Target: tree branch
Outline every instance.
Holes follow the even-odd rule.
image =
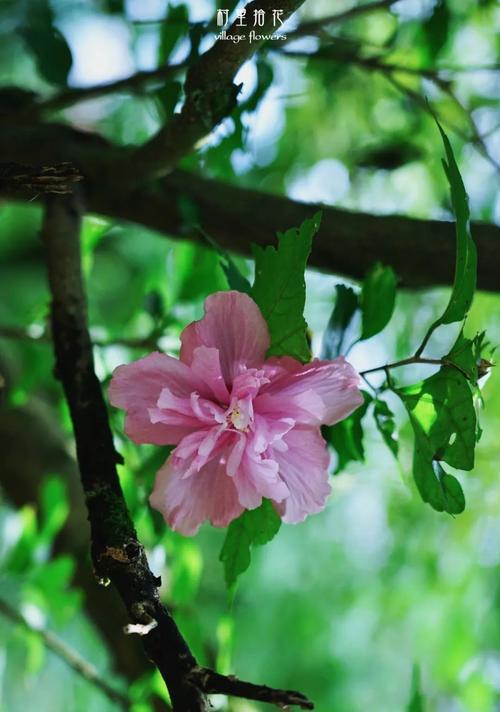
[[[186,61],[177,64],[161,66],[154,70],[140,71],[128,77],[115,81],[89,87],[69,89],[54,95],[34,105],[37,113],[57,111],[68,107],[80,102],[102,97],[121,92],[137,92],[142,90],[145,84],[162,82],[171,77],[176,76],[188,67]]]
[[[245,27],[240,27],[235,23],[228,29],[227,34],[240,36],[242,41],[236,42],[220,39],[192,65],[188,71],[185,84],[185,100],[181,110],[150,140],[136,151],[131,167],[126,172],[128,179],[132,178],[138,182],[142,179],[167,174],[175,167],[181,158],[191,152],[197,143],[208,135],[235,108],[239,89],[233,82],[238,69],[264,44],[264,40],[251,41]],[[254,0],[246,6],[247,17],[260,10],[265,11],[265,25],[258,28],[260,37],[273,32],[272,11],[278,8],[283,11],[283,22],[303,4],[304,0],[282,0],[278,3],[274,0]]]
[[[87,326],[86,301],[81,270],[79,235],[82,210],[76,195],[48,198],[42,233],[46,248],[49,284],[52,298],[51,321],[56,361],[56,376],[62,383],[72,420],[81,479],[89,515],[92,559],[98,580],[111,580],[118,592],[133,623],[132,631],[140,631],[146,655],[158,668],[169,690],[174,712],[207,712],[207,692],[220,692],[220,685],[230,686],[224,677],[210,671],[205,671],[211,683],[210,689],[197,674],[200,668],[166,607],[161,603],[158,591],[159,581],[150,570],[144,550],[138,539],[123,496],[116,468],[120,458],[115,450],[102,391],[93,367],[92,346]],[[293,693],[294,699],[310,702],[300,693]],[[272,691],[278,698],[281,691]]]
[[[142,224],[171,236],[188,238],[206,244],[196,227],[186,225],[184,216],[179,208],[180,198],[192,202],[202,228],[225,249],[250,256],[252,242],[263,246],[275,243],[275,234],[300,223],[320,208],[323,212],[321,231],[315,238],[309,264],[321,270],[359,280],[377,260],[394,268],[403,286],[417,288],[452,284],[455,260],[455,228],[452,222],[413,219],[401,216],[377,216],[318,205],[305,204],[282,197],[242,188],[177,170],[155,188],[138,191],[132,196],[128,194],[110,196],[101,191],[89,197],[92,211],[109,215],[114,218]],[[472,233],[478,247],[478,285],[480,289],[499,291],[500,249],[500,229],[494,225],[472,223]]]
[[[316,35],[325,33],[327,28],[337,25],[367,14],[378,11],[388,9],[400,0],[374,0],[373,2],[357,5],[336,14],[314,20],[303,22],[293,31],[287,33],[287,42],[291,41],[300,37],[311,35]]]
[[[89,211],[114,219],[135,222],[171,237],[202,241],[199,231],[187,224],[178,203],[180,198],[190,200],[197,210],[200,226],[226,249],[249,256],[252,241],[261,245],[274,244],[276,232],[299,224],[320,207],[323,211],[322,229],[315,239],[310,264],[318,269],[354,279],[361,279],[376,260],[394,267],[403,286],[420,288],[452,284],[455,258],[455,231],[453,222],[415,219],[396,215],[380,216],[297,202],[283,197],[231,185],[177,170],[166,178],[141,189],[119,184],[114,179],[113,167],[122,164],[125,156],[132,160],[130,149],[114,146],[101,137],[60,125],[4,125],[0,134],[0,153],[6,161],[43,164],[60,161],[71,161],[85,177],[86,202]],[[472,222],[472,233],[478,247],[478,287],[483,290],[500,291],[500,231],[497,225]],[[19,200],[21,196],[16,193],[9,197]]]
[[[34,633],[40,637],[45,646],[61,659],[80,676],[102,692],[113,702],[125,710],[129,710],[131,704],[128,697],[111,686],[98,672],[94,666],[89,663],[78,653],[52,632],[41,627],[30,624],[28,620],[5,601],[0,598],[0,614],[15,624],[20,625],[27,630]]]

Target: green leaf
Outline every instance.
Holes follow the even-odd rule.
[[[471,389],[465,377],[453,367],[444,367],[431,377],[417,384],[397,391],[411,415],[416,419],[427,437],[433,451],[432,458],[443,460],[457,469],[471,470],[474,465],[474,449],[476,441],[476,416]]]
[[[220,553],[220,560],[223,562],[227,587],[231,589],[236,582],[239,575],[249,567],[251,559],[251,547],[255,545],[263,545],[272,540],[279,530],[282,521],[269,500],[263,500],[261,506],[253,510],[247,510],[229,525],[224,543]]]
[[[368,274],[363,283],[361,297],[362,321],[362,330],[361,339],[367,339],[383,330],[391,318],[395,304],[397,278],[391,267],[376,263]]]
[[[60,86],[66,86],[68,77],[72,64],[72,53],[66,40],[54,23],[54,13],[48,0],[39,0],[31,5],[24,23],[18,30],[23,39],[35,58],[38,70],[45,80],[52,84]]]
[[[438,0],[430,17],[427,21],[423,23],[422,27],[424,35],[427,40],[429,60],[434,62],[436,57],[445,44],[448,38],[450,23],[450,12],[446,0]]]
[[[187,36],[189,27],[189,14],[187,6],[184,4],[174,6],[169,3],[167,14],[161,26],[159,57],[159,65],[168,63],[168,61],[179,40],[183,35]]]
[[[465,508],[465,497],[461,486],[458,480],[453,476],[447,473],[438,461],[433,461],[433,467],[437,478],[441,486],[446,503],[446,511],[451,514],[458,514],[463,512]]]
[[[335,304],[323,338],[322,353],[322,358],[327,359],[333,359],[346,351],[346,343],[352,330],[354,317],[359,307],[359,303],[358,296],[352,288],[341,284],[335,286],[336,294]]]
[[[234,261],[228,253],[220,247],[214,239],[203,231],[202,232],[203,236],[216,251],[220,258],[220,264],[230,288],[237,291],[250,294],[252,288],[249,282],[240,271]]]
[[[72,65],[72,55],[69,46],[61,32],[55,26],[23,27],[19,31],[26,44],[35,57],[39,72],[47,82],[60,86],[66,86],[68,75]]]
[[[161,120],[164,122],[170,118],[174,112],[177,103],[182,91],[182,84],[178,81],[173,80],[169,81],[166,81],[164,85],[154,92],[153,96],[155,97],[157,106],[160,114]]]
[[[66,492],[66,488],[62,480],[57,477],[51,477],[43,482],[40,495],[40,507],[41,521],[40,536],[45,543],[51,543],[53,539],[65,522],[69,513],[69,506]]]
[[[310,351],[306,335],[307,325],[303,316],[305,301],[305,280],[304,276],[307,260],[311,250],[313,236],[318,232],[322,213],[317,212],[312,218],[305,221],[299,229],[293,228],[282,234],[278,234],[278,248],[270,246],[264,248],[253,245],[255,260],[255,281],[250,294],[260,308],[268,325],[271,338],[270,355],[288,355],[306,363],[310,358]]]
[[[414,432],[413,476],[422,499],[438,511],[444,511],[454,514],[460,513],[466,506],[460,483],[453,476],[446,473],[440,463],[445,462],[455,468],[470,470],[474,464],[474,450],[476,442],[476,416],[470,387],[465,377],[453,367],[445,367],[429,378],[413,386],[397,391],[406,406]]]
[[[338,457],[338,462],[334,473],[336,474],[344,470],[347,464],[352,461],[364,461],[363,431],[361,422],[372,399],[369,393],[363,391],[364,403],[358,408],[347,418],[332,426],[326,426],[322,428],[323,435],[327,441],[335,450]]]
[[[411,693],[410,700],[406,712],[425,712],[424,707],[424,699],[421,692],[420,670],[418,665],[414,665],[412,673]]]
[[[441,470],[436,471],[435,453],[430,439],[417,419],[410,412],[410,421],[412,425],[415,437],[413,463],[413,474],[416,485],[423,501],[431,505],[435,510],[440,512],[445,511],[451,514],[458,513],[456,504],[457,490],[461,488],[456,478],[448,474],[446,480]],[[462,512],[466,504],[463,498],[463,503]],[[453,496],[448,498],[449,491]]]
[[[373,413],[376,425],[376,426],[384,441],[396,458],[398,457],[399,444],[396,435],[396,427],[393,414],[385,400],[377,399],[374,402],[374,409]]]
[[[456,368],[460,369],[474,386],[477,384],[478,376],[478,366],[480,361],[485,332],[478,334],[472,339],[464,337],[462,330],[451,350],[445,357],[445,362],[455,365]]]
[[[465,318],[471,305],[476,285],[477,261],[477,250],[471,235],[469,221],[470,217],[467,194],[449,141],[440,124],[436,121],[444,144],[446,155],[443,165],[451,190],[451,201],[456,220],[456,261],[454,281],[449,302],[442,316],[434,322],[429,331],[431,332],[440,325],[460,321]]]

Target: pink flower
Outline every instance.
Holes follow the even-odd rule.
[[[215,293],[206,299],[204,318],[187,326],[182,333],[180,359],[156,352],[115,370],[110,387],[110,403],[126,411],[125,432],[134,442],[176,446],[157,476],[150,502],[162,514],[171,528],[187,535],[195,534],[205,519],[220,527],[226,526],[246,509],[257,508],[265,497],[271,500],[284,522],[295,523],[323,509],[330,490],[328,479],[329,454],[319,429],[322,424],[333,424],[345,418],[362,403],[358,375],[342,356],[332,361],[315,360],[305,365],[289,357],[264,359],[271,342],[267,325],[256,303],[247,294],[231,291]]]

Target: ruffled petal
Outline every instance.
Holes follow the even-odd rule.
[[[157,474],[154,490],[150,497],[151,506],[160,511],[170,528],[187,536],[195,535],[202,523],[207,520],[217,527],[225,527],[242,513],[243,508],[239,502],[234,481],[226,474],[225,467],[219,456],[207,462],[202,469],[187,479],[183,479],[183,470],[177,466],[175,458],[171,456]]]
[[[229,404],[229,393],[221,370],[220,357],[218,349],[201,346],[194,348],[191,364],[191,368],[194,373],[207,384],[213,394],[214,398],[221,403]]]
[[[363,403],[363,397],[359,389],[359,376],[352,366],[341,356],[332,361],[322,361],[315,359],[309,364],[303,365],[288,357],[284,359],[273,359],[266,363],[265,371],[271,382],[263,387],[254,402],[255,411],[265,416],[275,418],[291,417],[299,423],[308,425],[333,424],[345,418]]]
[[[181,335],[182,346],[180,356],[181,360],[187,364],[192,364],[196,348],[203,346],[218,349],[221,368],[225,383],[229,386],[242,369],[261,365],[270,344],[268,327],[256,303],[246,294],[234,291],[214,293],[205,300],[205,316],[200,321],[194,322],[184,329]]]
[[[190,477],[195,473],[199,472],[206,464],[210,460],[222,454],[231,441],[232,433],[225,430],[224,426],[218,425],[210,428],[195,431],[183,438],[172,454],[175,459],[179,469],[183,469],[183,479]]]
[[[279,443],[280,446],[285,445],[287,449],[271,447],[269,456],[278,463],[280,476],[287,484],[290,494],[283,502],[275,505],[285,523],[297,523],[302,521],[310,514],[317,513],[323,509],[331,489],[328,480],[329,456],[326,445],[318,429],[309,427],[296,427],[287,433]]]
[[[247,509],[254,509],[260,505],[263,497],[271,499],[276,502],[281,502],[290,494],[289,489],[279,474],[279,465],[274,459],[269,459],[254,453],[247,447],[241,460],[240,466],[234,474],[234,480],[238,493],[240,504]]]
[[[189,399],[192,392],[196,391],[203,395],[210,395],[206,385],[191,370],[186,364],[165,354],[155,352],[130,364],[120,366],[114,371],[109,389],[109,396],[111,404],[126,411],[125,434],[136,443],[149,443],[159,445],[176,444],[194,428],[185,423],[167,423],[159,419],[152,423],[150,409],[156,409],[159,398],[163,390],[167,388],[174,398]]]

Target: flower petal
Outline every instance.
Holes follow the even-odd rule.
[[[205,300],[205,316],[200,320],[189,325],[181,334],[182,347],[180,357],[184,363],[192,364],[195,350],[201,346],[218,348],[222,373],[226,384],[231,384],[234,377],[239,374],[244,367],[260,366],[270,345],[268,327],[256,303],[246,294],[234,291],[214,293]]]
[[[221,368],[219,351],[215,348],[211,348],[203,346],[199,346],[194,349],[192,356],[191,367],[192,371],[208,385],[214,396],[220,403],[229,404],[229,393],[225,383]]]
[[[177,444],[183,436],[192,431],[193,427],[183,424],[167,424],[161,421],[151,422],[150,409],[155,409],[161,393],[166,387],[177,398],[189,398],[193,390],[205,396],[210,395],[206,385],[195,375],[187,365],[176,359],[165,354],[155,352],[130,364],[120,366],[114,371],[109,390],[109,396],[111,404],[126,411],[125,434],[137,443],[149,443],[158,445]]]
[[[171,456],[157,474],[154,490],[150,497],[151,506],[161,512],[170,528],[187,536],[194,535],[204,521],[209,520],[215,527],[225,527],[242,513],[243,508],[239,502],[234,482],[226,473],[220,457],[215,458],[206,463],[202,469],[187,479],[183,479],[183,469],[177,467],[175,458]]]
[[[264,496],[276,502],[281,502],[290,494],[289,489],[280,476],[278,463],[273,459],[269,459],[255,454],[247,447],[241,460],[240,466],[234,475],[234,480],[238,493],[240,503],[247,509],[254,509],[260,505]]]
[[[287,446],[286,450],[270,447],[271,457],[278,463],[280,476],[287,484],[290,494],[283,502],[277,505],[277,509],[286,523],[297,523],[302,521],[310,514],[321,511],[324,507],[331,489],[328,480],[329,455],[327,449],[326,444],[317,428],[304,427],[296,427],[285,435],[282,442]]]
[[[276,418],[291,417],[299,423],[311,425],[331,425],[347,417],[363,402],[363,397],[359,389],[359,376],[352,366],[341,356],[332,361],[322,361],[315,359],[309,364],[302,365],[290,358],[269,360],[266,364],[265,370],[271,381],[269,385],[264,385],[254,403],[255,411],[265,416]]]

